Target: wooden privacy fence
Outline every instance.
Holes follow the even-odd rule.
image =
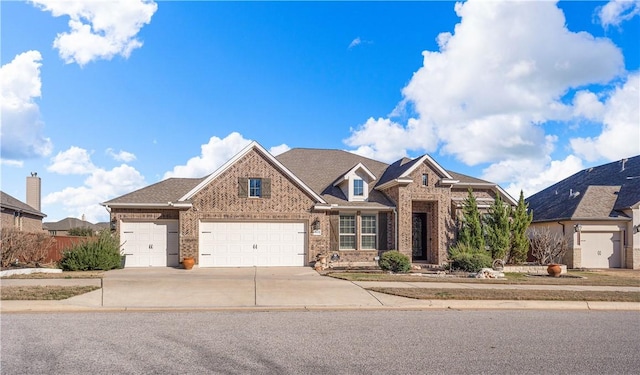
[[[86,241],[92,237],[68,236],[52,236],[54,240],[52,245],[47,249],[47,254],[45,260],[46,263],[51,263],[60,261],[62,257],[64,251],[69,249],[74,245],[82,241]]]

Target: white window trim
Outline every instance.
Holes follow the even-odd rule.
[[[355,213],[340,213],[339,218],[338,228],[339,234],[339,242],[338,244],[339,250],[357,250],[358,219],[358,215]],[[353,227],[354,233],[343,233],[342,230],[343,229],[342,224],[342,217],[353,217]],[[352,237],[354,246],[352,247],[342,247],[342,237]]]
[[[247,194],[248,198],[261,198],[262,196],[262,179],[260,178],[249,178],[247,182],[248,186],[247,187]],[[259,194],[257,195],[252,195],[252,191],[251,182],[254,181],[259,181],[260,185],[259,190]]]
[[[377,240],[378,230],[378,220],[377,215],[365,214],[360,216],[360,242],[362,250],[376,250],[378,246]],[[363,217],[369,217],[373,218],[374,228],[374,233],[364,233],[363,228]],[[363,241],[362,240],[366,237],[373,237],[374,241],[374,248],[366,248],[362,245]]]

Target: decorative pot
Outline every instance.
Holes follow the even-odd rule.
[[[193,267],[195,263],[195,259],[192,257],[185,257],[182,262],[184,269],[189,270],[191,270]]]
[[[555,277],[560,277],[561,273],[561,266],[558,264],[549,264],[547,268],[547,271],[550,276]]]

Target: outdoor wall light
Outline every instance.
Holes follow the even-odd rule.
[[[316,231],[320,230],[320,222],[318,218],[316,217],[312,223],[311,226],[312,231]]]
[[[640,224],[633,226],[633,233],[635,234],[639,232],[640,232]]]
[[[581,232],[582,228],[582,225],[581,224],[578,224],[574,225],[574,231],[577,232]]]

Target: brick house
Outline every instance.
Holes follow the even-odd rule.
[[[31,232],[39,232],[43,231],[43,226],[42,219],[47,216],[39,210],[15,198],[10,195],[0,191],[1,225],[2,228],[14,228],[22,231]]]
[[[395,249],[411,257],[412,261],[441,265],[447,258],[447,249],[454,242],[456,233],[455,216],[471,187],[481,208],[487,208],[499,194],[505,202],[515,205],[515,200],[496,184],[445,170],[428,155],[413,159],[404,158],[390,165],[340,150],[310,149],[293,149],[275,157],[255,141],[211,174],[203,178],[171,178],[103,203],[110,213],[112,226],[119,234],[127,260],[126,267],[177,266],[182,258],[192,255],[201,267],[276,266],[300,266],[313,264],[319,254],[329,255],[337,265],[372,265],[383,251]]]
[[[640,269],[640,155],[610,163],[585,169],[527,198],[527,202],[533,213],[531,228],[545,228],[564,237],[568,244],[569,250],[562,261],[570,268],[619,268]]]

